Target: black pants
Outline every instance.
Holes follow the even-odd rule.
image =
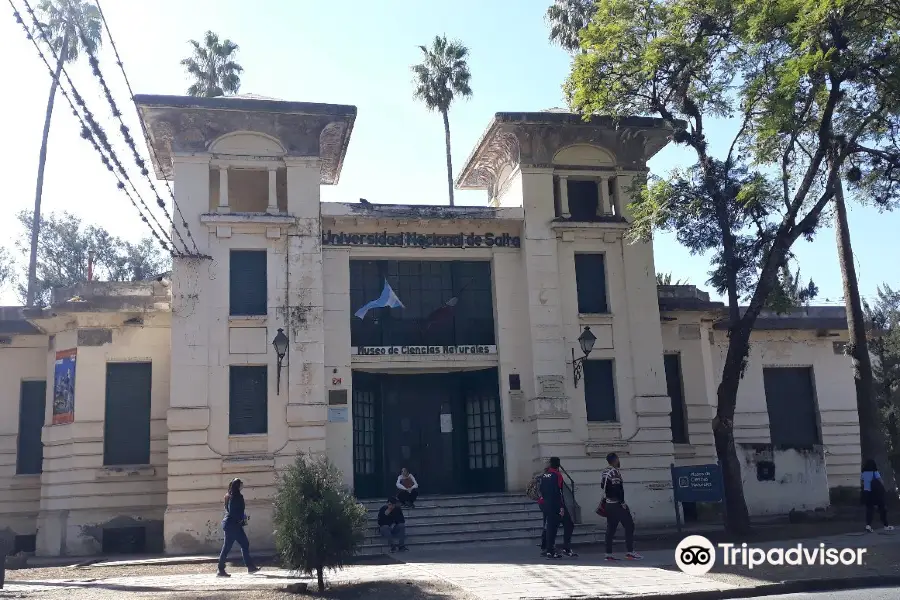
[[[545,509],[544,514],[544,532],[545,536],[543,541],[545,541],[544,547],[547,552],[551,553],[556,551],[556,541],[557,531],[561,521],[558,509],[555,511],[551,509]]]
[[[865,499],[866,513],[866,525],[871,526],[874,516],[875,509],[877,506],[882,523],[886,527],[889,525],[887,517],[887,511],[884,497],[878,497],[870,493]]]
[[[219,572],[225,571],[227,557],[234,543],[238,543],[240,547],[245,566],[249,569],[253,569],[254,565],[249,550],[249,542],[245,532],[241,524],[228,522],[223,525],[224,537],[224,542],[219,556],[218,567]]]
[[[606,551],[607,554],[612,554],[613,550],[613,540],[620,522],[623,526],[625,531],[626,547],[627,552],[634,552],[633,539],[635,526],[630,511],[622,506],[620,503],[612,503],[608,502],[606,505],[607,521],[607,527],[605,539]]]
[[[397,497],[399,501],[403,504],[414,504],[418,495],[418,489],[413,489],[408,491],[404,490],[398,492]]]

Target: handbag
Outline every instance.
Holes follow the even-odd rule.
[[[598,505],[595,512],[599,516],[606,518],[607,516],[607,502],[604,498]]]

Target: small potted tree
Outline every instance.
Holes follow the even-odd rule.
[[[301,454],[291,466],[280,475],[274,505],[275,540],[277,548],[285,567],[309,575],[316,573],[319,593],[324,591],[324,569],[340,569],[353,557],[364,540],[367,515],[366,509],[343,487],[340,471],[323,456],[311,456]]]

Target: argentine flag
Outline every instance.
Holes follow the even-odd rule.
[[[389,307],[387,308],[404,308],[403,304],[397,296],[386,279],[385,279],[383,291],[378,299],[369,302],[355,312],[355,316],[363,320],[370,309]]]

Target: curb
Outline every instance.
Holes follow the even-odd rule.
[[[858,576],[839,579],[806,579],[786,581],[750,587],[716,590],[655,595],[651,594],[619,596],[609,596],[597,597],[591,600],[636,600],[640,599],[653,600],[724,600],[761,597],[766,596],[816,592],[823,592],[890,587],[900,587],[900,576]]]

